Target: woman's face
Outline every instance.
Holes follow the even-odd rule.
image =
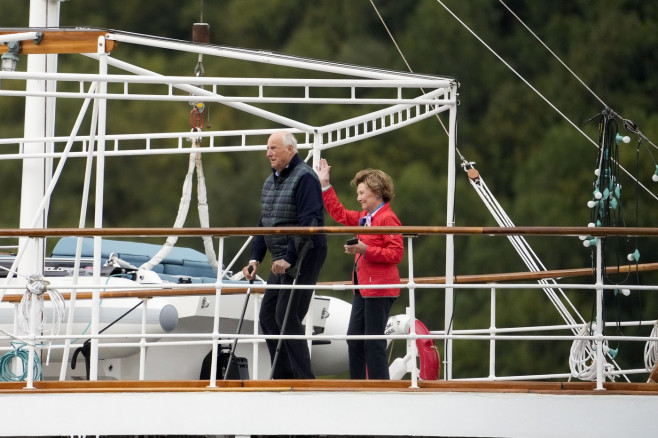
[[[378,195],[373,192],[369,189],[365,183],[359,183],[356,190],[357,194],[357,200],[361,205],[362,209],[372,212],[375,209],[380,205],[382,201],[378,197]]]

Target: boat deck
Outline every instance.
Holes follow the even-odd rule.
[[[218,381],[216,387],[209,387],[209,381],[37,381],[32,389],[26,389],[24,382],[0,383],[0,402],[12,407],[12,419],[0,432],[0,436],[105,435],[238,435],[407,436],[497,436],[501,437],[610,436],[655,436],[654,422],[648,421],[658,408],[658,383],[604,383],[604,390],[597,390],[595,382],[454,381],[420,381],[417,388],[410,387],[410,381],[319,380]],[[621,401],[626,407],[623,421],[614,420],[615,410]],[[60,418],[72,418],[71,422],[62,422]]]

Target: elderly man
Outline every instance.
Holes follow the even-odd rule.
[[[267,153],[272,169],[263,186],[261,197],[261,217],[258,225],[265,227],[305,226],[324,226],[324,220],[321,187],[315,171],[301,160],[297,152],[297,141],[291,133],[284,131],[277,131],[268,138]],[[300,267],[296,285],[307,285],[316,283],[327,253],[326,235],[314,235],[310,240],[311,247],[304,259],[298,261],[298,246],[293,235],[268,235],[255,237],[252,248],[252,258],[243,271],[246,279],[253,279],[267,251],[271,251],[272,263],[267,284],[291,285],[295,279],[287,271],[294,266]],[[308,310],[312,296],[311,290],[298,290],[293,294],[290,288],[266,289],[259,316],[262,332],[267,335],[304,335],[302,321]],[[271,377],[277,379],[315,379],[311,368],[310,357],[307,340],[283,340]],[[277,341],[268,339],[267,344],[272,362],[276,354]],[[283,328],[284,317],[288,306],[290,307],[288,318]]]

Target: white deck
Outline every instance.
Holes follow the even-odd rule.
[[[616,384],[615,389],[600,391],[583,389],[589,384],[573,384],[580,389],[555,391],[527,384],[486,383],[482,386],[440,382],[428,383],[434,387],[412,389],[371,382],[367,389],[346,381],[325,381],[329,386],[304,387],[300,381],[263,382],[250,382],[250,387],[205,389],[180,386],[156,390],[113,387],[110,393],[97,388],[70,392],[54,392],[43,390],[0,391],[0,403],[10,407],[12,418],[0,431],[1,436],[94,435],[329,435],[352,436],[360,435],[506,437],[619,436],[655,437],[655,424],[650,420],[658,407],[658,384]],[[624,407],[623,418],[615,418],[622,403]],[[34,410],[39,407],[38,422],[34,418]],[[640,387],[654,391],[634,391]]]

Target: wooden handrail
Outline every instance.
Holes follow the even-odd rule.
[[[589,268],[577,268],[575,269],[551,270],[536,272],[523,272],[488,274],[479,274],[455,276],[453,282],[457,284],[492,283],[514,281],[526,281],[550,278],[560,278],[593,276],[593,270]],[[178,289],[164,287],[159,289],[120,290],[114,291],[103,291],[99,294],[101,299],[122,298],[143,298],[182,296],[207,296],[216,294],[215,285]],[[658,263],[647,263],[635,265],[616,267],[607,267],[605,272],[609,275],[619,273],[658,271]],[[415,278],[414,282],[418,284],[445,284],[445,275],[436,277],[423,277]],[[248,287],[222,287],[221,295],[245,294]],[[5,294],[2,301],[9,302],[19,302],[23,294]],[[340,282],[317,282],[318,289],[322,289],[323,286],[350,285],[350,281]],[[87,300],[92,298],[92,291],[78,291],[75,299]],[[251,287],[251,294],[264,293],[265,288]],[[71,293],[67,292],[61,294],[65,300],[70,299]],[[405,283],[409,280],[403,277],[400,283]]]
[[[177,289],[168,288],[165,286],[160,289],[147,289],[127,290],[105,291],[100,292],[100,299],[125,298],[135,298],[144,299],[158,297],[199,296],[207,296],[216,294],[216,288],[213,286],[202,286],[193,288]],[[229,287],[222,289],[222,295],[227,295],[242,294],[246,293],[248,288],[242,287]],[[22,298],[23,294],[14,294],[6,293],[1,301],[6,302],[20,302]],[[76,293],[76,300],[87,300],[92,299],[93,292],[89,291],[80,291]],[[264,293],[265,288],[252,288],[251,293]],[[69,300],[71,296],[71,292],[64,292],[60,294],[65,300]],[[43,297],[49,299],[48,294]]]
[[[513,236],[522,235],[547,236],[590,236],[595,237],[618,236],[658,236],[658,227],[517,227],[458,227],[434,226],[368,227],[324,226],[326,227],[218,227],[204,228],[198,227],[182,228],[48,228],[0,229],[0,237],[61,237],[65,236],[82,237],[100,236],[105,237],[151,237],[176,235],[181,236],[241,236],[274,234],[279,235],[342,234],[401,234],[406,236],[427,235],[491,235]]]
[[[209,387],[209,380],[163,381],[159,380],[153,381],[108,380],[88,381],[75,380],[63,381],[35,381],[30,393],[60,393],[169,392],[213,392],[234,391],[289,392],[326,391],[330,392],[351,391],[441,392],[445,391],[454,392],[524,393],[562,394],[595,394],[599,396],[628,394],[654,396],[658,394],[658,385],[651,383],[603,382],[605,391],[597,390],[595,382],[548,382],[526,381],[460,381],[454,380],[418,381],[418,388],[411,388],[406,380],[357,380],[335,379],[310,380],[217,380],[217,387]],[[0,393],[25,393],[25,382],[1,382]]]
[[[552,278],[555,279],[561,278],[594,276],[594,272],[593,268],[574,268],[572,269],[546,270],[547,271],[484,274],[464,275],[455,276],[453,282],[465,284],[472,283],[487,283],[536,280]],[[619,273],[623,274],[631,272],[646,272],[658,270],[658,263],[645,263],[647,264],[630,265],[626,265],[618,267],[606,267],[605,271],[607,275]],[[445,283],[445,277],[424,277],[413,280],[419,284],[437,283]]]

